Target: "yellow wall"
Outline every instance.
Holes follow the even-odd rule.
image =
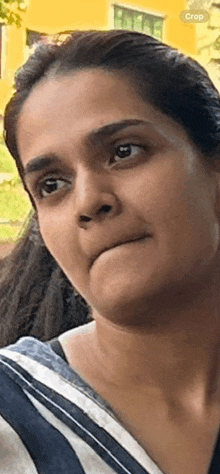
[[[30,29],[35,29],[43,32],[54,33],[61,30],[70,29],[78,29],[103,28],[107,26],[108,16],[108,4],[106,0],[30,0],[30,6],[26,15],[26,21]],[[62,4],[62,10],[60,7]]]
[[[10,27],[7,28],[6,48],[6,56],[3,77],[0,81],[0,113],[1,113],[11,93],[11,85],[13,81],[13,77],[16,70],[25,60],[27,54],[25,45],[26,35],[26,28],[44,33],[52,34],[61,31],[79,29],[102,29],[113,28],[113,23],[111,13],[113,11],[112,2],[107,0],[29,0],[29,4],[26,12],[23,17],[22,28]],[[168,2],[167,0],[119,0],[119,4],[162,15],[166,15],[163,40],[172,46],[180,48],[184,52],[191,55],[196,55],[195,25],[183,23],[179,18],[180,12],[185,9],[185,0],[172,0]]]
[[[13,26],[7,28],[7,41],[6,45],[7,51],[6,55],[5,68],[3,78],[11,80],[13,79],[13,75],[15,71],[23,62],[25,57],[24,55],[25,51],[24,47],[25,43],[25,39],[26,29],[22,27],[18,29],[17,27]]]

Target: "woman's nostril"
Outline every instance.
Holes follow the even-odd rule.
[[[98,210],[96,215],[103,215],[107,214],[111,211],[112,207],[111,205],[102,205]],[[90,217],[86,215],[80,215],[79,218],[79,222],[82,223],[87,223],[94,219],[95,217],[95,213],[94,216]]]
[[[90,217],[82,215],[82,217],[81,215],[79,219],[80,221],[81,222],[88,222],[92,219]]]
[[[99,213],[102,214],[109,213],[112,207],[109,205],[104,205],[100,208]]]

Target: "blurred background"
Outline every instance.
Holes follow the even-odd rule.
[[[13,160],[4,144],[3,135],[3,115],[5,106],[13,92],[13,80],[15,71],[24,63],[40,41],[47,42],[52,39],[58,41],[63,40],[72,30],[95,29],[128,29],[149,34],[175,47],[199,61],[208,71],[217,88],[220,90],[220,1],[215,2],[204,0],[169,0],[129,0],[114,2],[107,0],[83,0],[79,2],[75,0],[0,0],[0,259],[9,253],[21,235],[25,224],[30,218],[32,211],[31,205],[28,197],[22,186]],[[185,20],[185,11],[190,12],[190,20]]]

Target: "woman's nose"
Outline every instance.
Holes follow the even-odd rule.
[[[104,179],[97,173],[88,172],[83,173],[78,179],[75,190],[76,194],[76,216],[78,227],[86,228],[90,227],[92,223],[101,221],[114,216],[119,212],[119,203],[117,198],[113,191],[111,184]]]

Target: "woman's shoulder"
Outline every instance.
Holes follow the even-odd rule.
[[[74,397],[78,397],[79,392],[85,396],[93,400],[105,409],[109,409],[105,403],[88,383],[83,379],[79,373],[64,360],[61,355],[54,351],[53,347],[48,342],[43,342],[32,336],[27,336],[19,339],[16,343],[0,349],[0,372],[6,377],[10,378],[18,386],[23,390],[27,390],[30,385],[41,387],[50,391],[56,391],[58,386],[61,390],[63,394],[74,390]],[[81,327],[71,330],[71,334],[78,334],[87,332],[91,327],[89,322],[87,327]],[[63,335],[59,336],[58,340],[62,339],[67,333]],[[2,386],[0,382],[0,396]]]
[[[57,359],[57,355],[52,348],[53,344],[50,344],[51,341],[44,341],[44,342],[33,336],[25,336],[20,338],[14,343],[4,347],[0,349],[0,361],[6,357],[16,361],[26,361],[27,365],[29,360],[35,361],[44,365],[48,365],[51,360],[51,368],[53,368],[53,364]],[[71,329],[60,335],[56,338],[53,338],[52,341],[56,340],[62,345],[64,342],[75,335],[81,334],[85,334],[92,330],[93,325],[94,327],[94,322]],[[58,356],[58,361],[60,358]]]
[[[51,359],[51,355],[53,354],[52,349],[47,342],[43,342],[36,338],[32,336],[26,336],[20,338],[13,344],[4,347],[0,349],[0,361],[7,359],[19,363],[24,366],[29,364],[34,361],[40,363],[44,365],[47,361]]]
[[[93,331],[95,326],[95,321],[92,321],[88,323],[80,326],[76,328],[71,329],[60,335],[59,335],[58,339],[63,345],[63,342],[68,340],[73,337],[79,335],[87,334]]]
[[[67,363],[53,351],[49,344],[30,336],[19,339],[15,344],[0,349],[0,474],[7,472],[12,474],[23,473],[31,474],[36,472],[59,473],[95,474],[97,471],[106,473],[119,472],[117,466],[122,463],[126,463],[126,469],[122,472],[137,472],[141,474],[148,472],[143,466],[148,466],[152,464],[144,451],[121,425],[108,405]],[[84,328],[77,328],[76,333],[92,329],[92,326]],[[143,457],[143,464],[139,464]]]
[[[33,337],[23,337],[14,344],[1,349],[0,356],[0,474],[7,472],[16,473],[54,472],[65,473],[75,472],[79,474],[90,473],[89,467],[84,471],[81,467],[81,459],[84,451],[88,458],[90,447],[86,445],[86,439],[79,437],[87,431],[91,424],[98,430],[97,422],[101,419],[106,420],[107,411],[102,401],[98,397],[62,359],[52,349],[49,344],[40,341]],[[74,450],[84,442],[83,449],[79,448],[79,457]],[[81,431],[75,431],[81,425]],[[88,411],[90,416],[86,415]]]

